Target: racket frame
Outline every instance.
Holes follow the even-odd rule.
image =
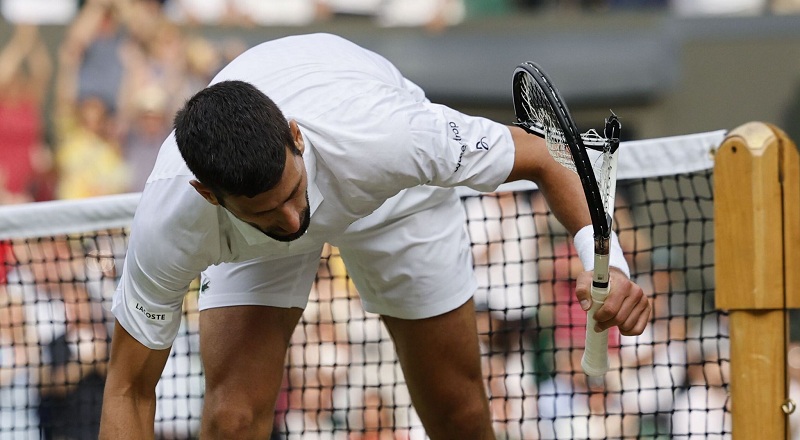
[[[603,138],[593,131],[581,134],[578,129],[557,89],[541,68],[533,62],[524,62],[515,69],[512,86],[515,114],[517,118],[516,124],[527,132],[545,139],[547,127],[539,121],[532,121],[527,110],[525,100],[521,98],[523,76],[529,76],[542,91],[563,134],[585,194],[594,232],[594,268],[591,292],[593,303],[587,314],[586,344],[582,362],[583,371],[590,377],[602,376],[609,370],[608,351],[608,330],[594,332],[595,319],[594,314],[603,304],[610,290],[609,271],[610,242],[613,213],[614,194],[616,187],[616,162],[620,128],[619,120],[613,113],[606,121]],[[608,154],[607,192],[609,208],[607,210],[586,148],[597,150]]]
[[[521,64],[515,69],[513,81],[513,96],[515,113],[517,117],[516,125],[531,133],[544,139],[546,127],[537,121],[530,121],[525,110],[525,104],[519,98],[520,94],[518,91],[520,78],[524,75],[528,75],[542,90],[551,107],[559,125],[562,129],[566,143],[569,149],[586,198],[590,213],[595,239],[599,237],[610,238],[611,226],[611,219],[606,212],[591,161],[586,151],[587,145],[591,145],[596,150],[602,151],[607,148],[608,140],[586,134],[586,143],[577,128],[559,92],[540,67],[532,62],[526,62]]]

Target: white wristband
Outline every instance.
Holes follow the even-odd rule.
[[[594,270],[594,234],[592,225],[587,225],[580,229],[575,235],[573,240],[578,256],[582,263],[585,271]],[[630,270],[622,250],[616,233],[612,231],[610,246],[609,265],[620,269],[630,279]]]

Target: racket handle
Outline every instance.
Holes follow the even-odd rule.
[[[591,307],[587,313],[587,319],[585,348],[581,364],[586,375],[595,377],[604,375],[609,369],[608,346],[608,329],[598,333],[594,331],[596,321],[594,317],[595,312],[602,306],[608,294],[609,290],[608,284],[604,287],[598,287],[592,286],[591,293],[593,302]]]

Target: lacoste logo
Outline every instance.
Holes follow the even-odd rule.
[[[200,293],[204,293],[209,287],[210,283],[210,280],[206,279],[207,280],[203,280],[203,281],[200,288]]]
[[[132,299],[128,303],[131,308],[144,315],[148,319],[154,321],[172,321],[172,312],[158,312],[148,311],[142,304]]]

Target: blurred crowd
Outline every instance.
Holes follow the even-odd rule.
[[[69,24],[55,56],[51,58],[36,25],[18,24],[0,53],[0,155],[0,202],[9,203],[55,199],[71,199],[129,192],[141,191],[160,146],[170,129],[172,113],[194,92],[204,86],[224,63],[244,50],[244,43],[235,40],[216,42],[186,32],[168,18],[160,2],[143,0],[88,0]],[[45,101],[52,98],[45,113]]]

